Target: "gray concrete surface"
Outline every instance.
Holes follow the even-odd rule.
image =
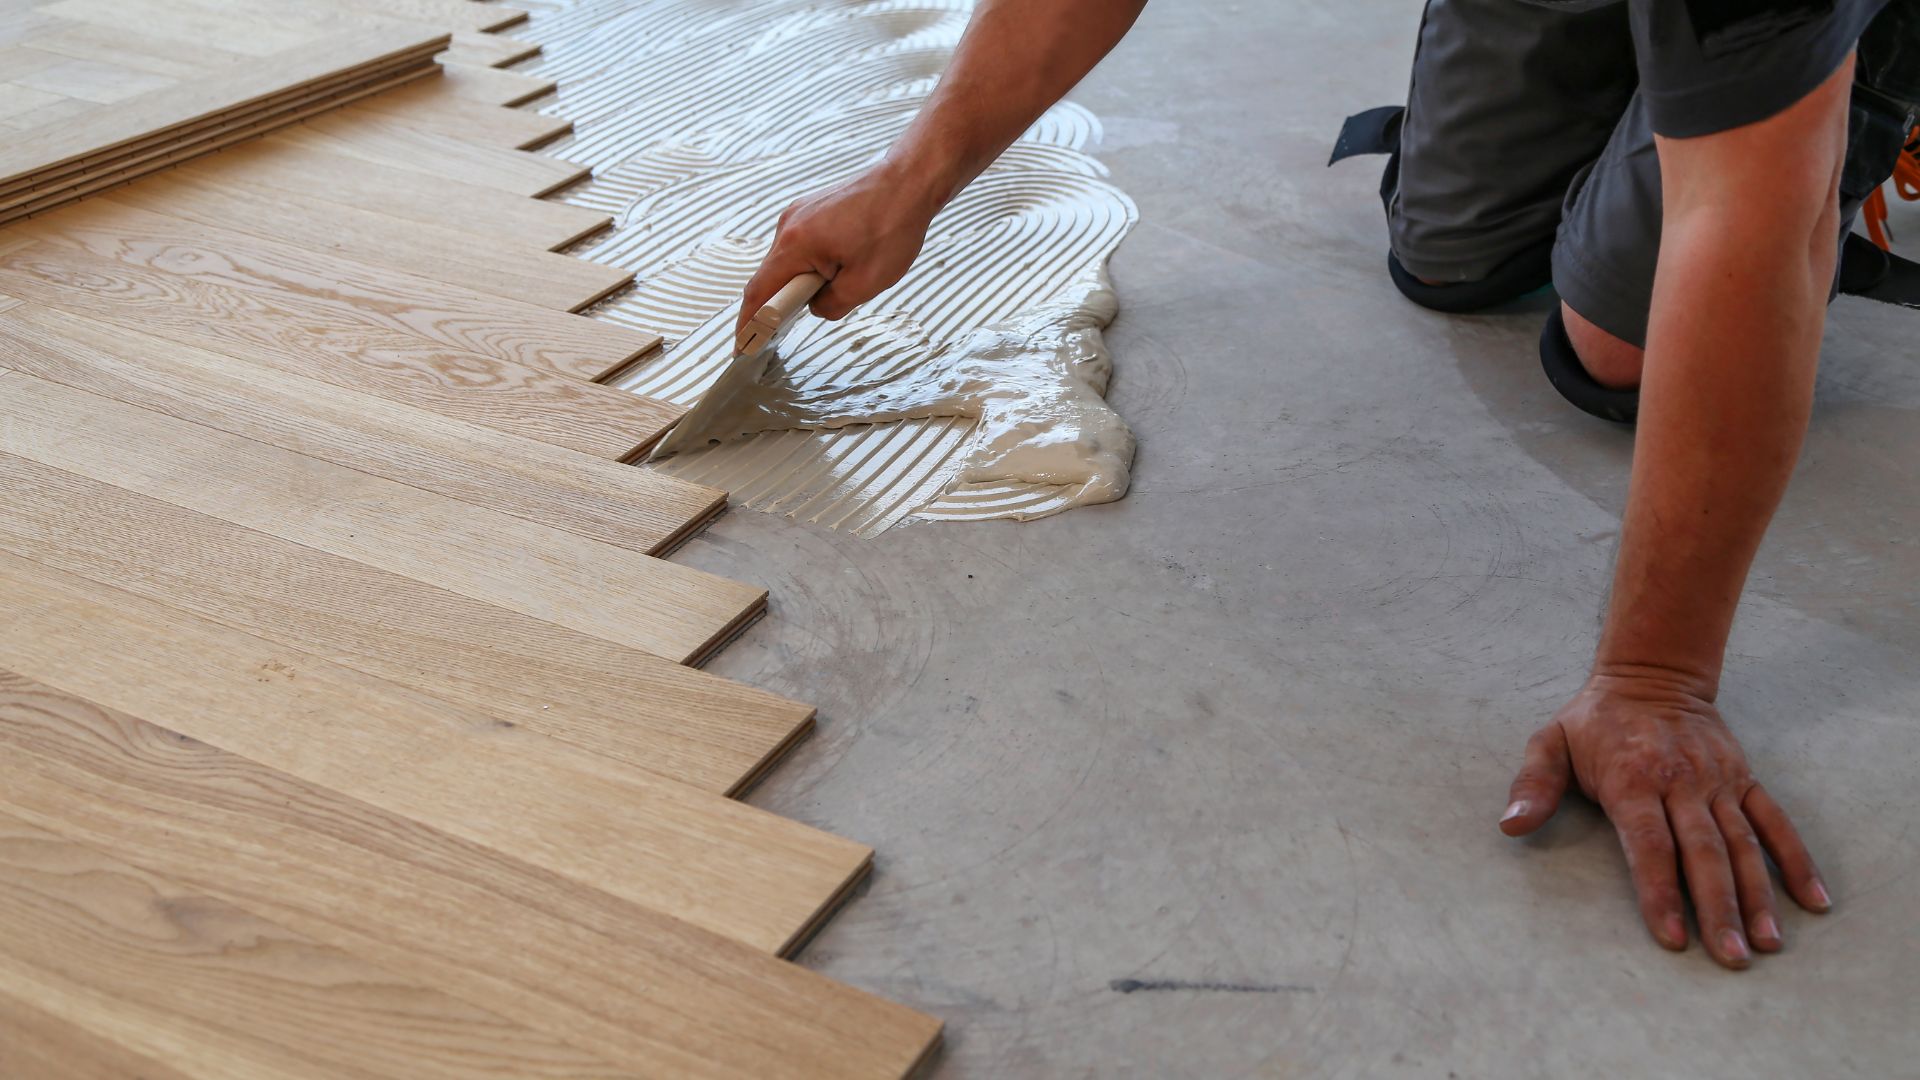
[[[730,514],[680,558],[772,587],[773,611],[713,668],[819,705],[820,731],[751,796],[751,802],[875,845],[876,876],[801,956],[807,965],[946,1019],[939,1077],[1920,1077],[1920,904],[1916,650],[1920,648],[1920,314],[1844,300],[1834,309],[1813,427],[1799,475],[1756,568],[1732,646],[1722,703],[1762,777],[1796,816],[1837,894],[1833,915],[1787,915],[1788,950],[1739,975],[1654,947],[1639,924],[1611,829],[1590,806],[1573,806],[1535,842],[1506,841],[1494,828],[1523,739],[1577,686],[1596,636],[1626,479],[1630,436],[1563,406],[1539,373],[1532,346],[1540,309],[1449,319],[1407,305],[1386,282],[1375,161],[1322,167],[1343,114],[1400,98],[1420,5],[1413,0],[1334,3],[1164,0],[1076,96],[1106,120],[1104,157],[1144,218],[1112,265],[1124,310],[1110,337],[1119,361],[1114,399],[1142,439],[1133,493],[1123,502],[1029,525],[908,526],[871,543],[747,511]]]

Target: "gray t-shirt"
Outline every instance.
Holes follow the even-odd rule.
[[[1706,135],[1762,120],[1787,108],[1813,90],[1840,66],[1887,0],[1629,0],[1641,87],[1656,134],[1679,138]]]

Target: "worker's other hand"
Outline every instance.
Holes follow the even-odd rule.
[[[837,320],[901,279],[919,253],[934,211],[915,187],[893,173],[883,164],[839,185],[798,200],[782,213],[772,248],[745,289],[736,332],[786,283],[802,273],[817,272],[829,281],[811,302],[811,312],[824,319]]]
[[[1787,815],[1751,775],[1744,754],[1711,701],[1674,675],[1638,671],[1595,675],[1527,744],[1525,763],[1511,787],[1510,804],[1499,825],[1508,836],[1522,836],[1537,830],[1553,815],[1571,780],[1600,805],[1614,824],[1625,852],[1645,924],[1658,942],[1669,949],[1684,949],[1688,940],[1681,883],[1684,877],[1706,949],[1722,965],[1738,969],[1750,964],[1752,950],[1777,952],[1783,945],[1766,855],[1779,866],[1788,893],[1804,908],[1823,913],[1832,903],[1807,851]]]

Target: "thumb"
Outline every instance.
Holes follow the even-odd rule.
[[[1523,836],[1534,832],[1553,816],[1570,781],[1571,768],[1564,730],[1557,721],[1540,729],[1527,741],[1524,764],[1511,785],[1509,805],[1500,822],[1501,831],[1509,836]]]

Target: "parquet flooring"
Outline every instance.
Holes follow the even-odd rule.
[[[553,82],[507,69],[539,48],[506,36],[526,12],[473,0],[0,0],[0,1075],[13,1078],[500,1077],[901,1077],[938,1043],[938,1021],[792,965],[796,951],[869,872],[868,847],[736,801],[814,725],[812,708],[696,668],[766,610],[767,592],[667,558],[726,506],[726,493],[631,465],[683,410],[596,383],[659,347],[660,336],[581,316],[632,276],[565,253],[611,218],[540,198],[587,176],[586,169],[527,151],[568,131],[567,120],[524,108],[553,94]]]

